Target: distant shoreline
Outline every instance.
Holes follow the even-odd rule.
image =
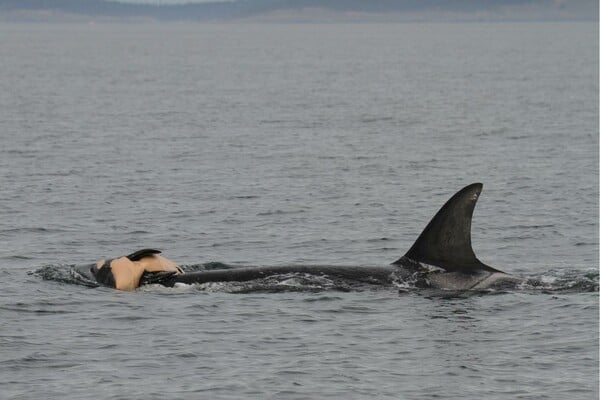
[[[52,12],[54,13],[6,13],[0,14],[0,23],[29,24],[61,24],[65,23],[82,24],[98,23],[117,24],[170,24],[174,25],[181,24],[237,24],[241,23],[256,24],[329,24],[346,23],[350,24],[373,23],[391,24],[398,23],[451,23],[570,23],[598,23],[596,19],[580,18],[563,19],[559,18],[536,19],[482,18],[412,18],[405,16],[395,18],[389,15],[383,16],[369,16],[362,18],[301,18],[293,15],[285,16],[276,16],[264,15],[253,17],[206,20],[178,19],[165,20],[144,16],[123,17],[95,16]]]
[[[598,2],[586,0],[563,2],[553,2],[545,0],[524,0],[520,3],[500,0],[482,5],[476,3],[467,7],[461,2],[448,1],[445,8],[422,5],[409,1],[394,5],[388,1],[387,6],[360,5],[352,1],[345,3],[341,0],[323,0],[319,2],[304,0],[271,2],[258,0],[170,5],[157,5],[126,3],[98,0],[56,0],[51,8],[42,0],[0,0],[0,22],[46,22],[50,23],[85,22],[133,23],[138,22],[196,22],[201,23],[230,22],[275,23],[373,23],[432,22],[523,22],[598,21]]]

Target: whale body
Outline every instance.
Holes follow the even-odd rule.
[[[246,267],[183,272],[173,263],[158,255],[161,251],[150,249],[144,249],[117,259],[99,262],[89,269],[95,280],[102,285],[128,290],[137,286],[129,282],[126,288],[119,288],[114,282],[125,281],[130,282],[129,274],[120,280],[118,274],[123,274],[121,265],[136,265],[139,277],[138,285],[156,283],[171,287],[179,283],[188,284],[214,282],[243,282],[281,274],[302,273],[350,281],[377,284],[388,284],[410,280],[417,281],[420,287],[425,287],[456,290],[479,290],[493,288],[503,288],[519,285],[523,280],[482,263],[475,255],[471,243],[471,224],[473,212],[483,186],[481,183],[474,183],[463,188],[449,199],[431,220],[405,255],[389,265],[377,266],[282,265],[278,266]],[[153,270],[145,269],[145,265],[151,265]],[[160,262],[151,259],[161,257]],[[163,263],[165,268],[161,269]]]

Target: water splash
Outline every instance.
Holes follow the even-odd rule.
[[[29,271],[27,274],[37,276],[44,280],[53,281],[62,283],[79,285],[89,287],[97,287],[101,285],[80,273],[75,264],[58,264],[54,265],[47,265],[39,268],[33,271]]]

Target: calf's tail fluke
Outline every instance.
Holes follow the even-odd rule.
[[[432,265],[451,271],[470,273],[483,270],[493,272],[501,272],[479,261],[475,255],[471,243],[471,224],[473,211],[482,189],[482,183],[474,183],[464,188],[451,197],[432,219],[407,253],[393,264],[422,263]]]

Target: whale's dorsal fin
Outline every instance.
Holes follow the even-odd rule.
[[[153,249],[142,249],[130,254],[126,257],[131,261],[138,261],[143,258],[146,257],[156,254],[160,254],[162,252],[161,251]]]
[[[405,260],[437,266],[448,271],[455,271],[467,273],[472,273],[479,271],[501,272],[483,263],[477,259],[471,245],[471,222],[474,208],[482,189],[482,183],[474,183],[462,189],[446,202],[425,228],[408,252],[393,264],[404,264]]]

